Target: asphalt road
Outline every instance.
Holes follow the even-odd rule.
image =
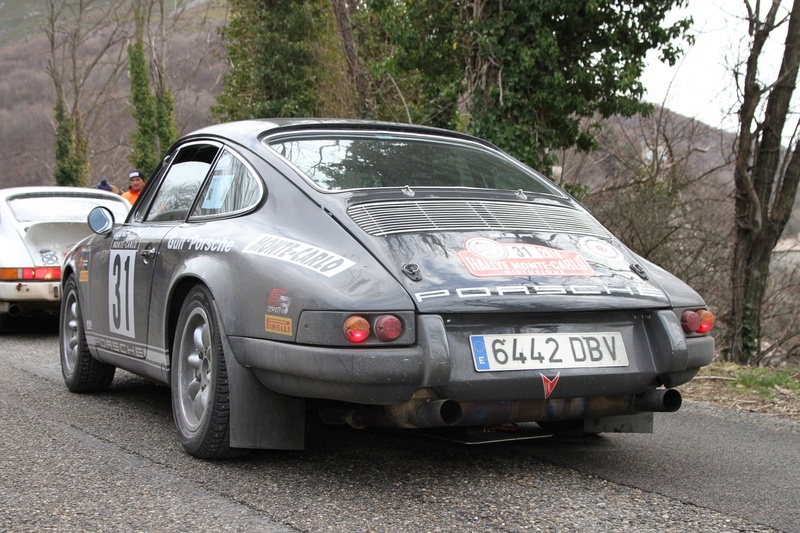
[[[0,531],[187,531],[199,528],[212,531],[331,531],[335,532],[544,531],[800,531],[800,425],[761,415],[744,415],[688,401],[678,413],[657,415],[653,435],[609,435],[580,439],[551,438],[471,447],[403,432],[360,432],[309,421],[305,452],[257,452],[240,459],[214,462],[195,460],[183,452],[174,433],[168,389],[119,370],[110,392],[93,395],[69,394],[61,379],[55,326],[41,328],[28,327],[0,339]]]

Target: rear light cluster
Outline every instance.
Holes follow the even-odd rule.
[[[61,279],[61,267],[34,267],[30,268],[24,267],[22,268],[0,268],[0,280],[5,281],[56,281]]]
[[[351,315],[344,321],[343,328],[343,332],[346,339],[350,342],[356,344],[362,343],[373,335],[381,341],[388,342],[395,340],[400,337],[404,329],[403,323],[398,316],[387,314],[376,317],[372,325],[365,317],[358,315]]]
[[[681,325],[685,333],[689,334],[693,333],[704,334],[709,332],[715,326],[715,317],[713,313],[704,309],[698,309],[696,310],[684,310],[681,316]]]

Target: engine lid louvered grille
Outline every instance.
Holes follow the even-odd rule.
[[[383,236],[405,233],[441,231],[476,231],[485,230],[521,232],[578,234],[602,237],[610,237],[609,232],[590,216],[583,212],[564,207],[492,201],[445,200],[441,201],[410,201],[380,202],[350,206],[347,213],[361,229],[373,236]]]

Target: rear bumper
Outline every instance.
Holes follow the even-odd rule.
[[[24,314],[30,312],[45,310],[49,311],[58,310],[60,303],[60,281],[47,281],[45,282],[0,282],[0,314]]]
[[[483,402],[509,400],[531,400],[636,394],[662,384],[671,387],[689,380],[699,368],[713,359],[714,341],[711,337],[686,339],[673,311],[665,310],[639,314],[625,332],[626,344],[631,355],[627,368],[567,369],[558,372],[541,371],[477,372],[474,366],[466,332],[475,325],[448,320],[447,329],[443,317],[436,315],[421,315],[417,321],[417,342],[414,346],[388,349],[332,348],[300,345],[245,337],[229,337],[230,347],[238,362],[251,369],[262,383],[275,392],[291,396],[336,400],[362,404],[385,405],[407,402],[420,390],[432,390],[440,398],[468,402]],[[502,319],[484,318],[492,328],[502,323]],[[546,382],[559,381],[549,392]],[[585,323],[572,324],[575,329],[586,327]]]
[[[285,395],[379,405],[406,402],[420,388],[436,388],[446,385],[450,376],[450,355],[441,316],[420,316],[417,321],[417,344],[413,346],[387,349],[371,349],[332,348],[301,345],[244,337],[228,337],[235,358],[243,366],[251,368],[262,383],[272,390]]]

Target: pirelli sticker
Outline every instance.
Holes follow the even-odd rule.
[[[485,238],[471,238],[465,242],[464,249],[458,252],[459,257],[472,276],[479,277],[537,276],[594,276],[594,271],[578,252],[559,250],[543,246],[521,243],[501,243]]]
[[[269,315],[265,315],[265,331],[271,333],[282,335],[291,336],[293,335],[292,319],[287,317],[282,317]]]
[[[282,261],[311,270],[327,277],[331,277],[346,270],[356,263],[335,253],[313,245],[287,238],[268,234],[263,234],[244,247],[243,252],[263,256]]]

